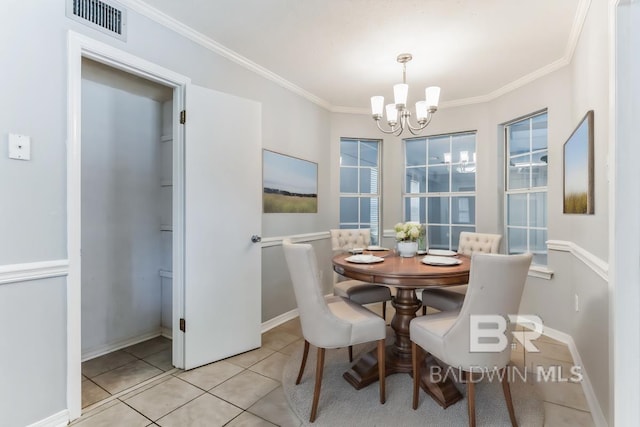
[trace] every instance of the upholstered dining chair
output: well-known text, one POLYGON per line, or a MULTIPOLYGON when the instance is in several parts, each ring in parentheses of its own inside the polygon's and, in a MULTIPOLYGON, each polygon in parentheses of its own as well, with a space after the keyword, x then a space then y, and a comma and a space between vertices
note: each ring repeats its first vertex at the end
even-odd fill
MULTIPOLYGON (((392 300, 392 295, 390 290, 387 286, 373 284, 351 279, 346 279, 334 272, 334 295, 340 296, 346 298, 361 305, 382 302, 382 316, 386 321, 386 302, 392 300)), ((367 248, 370 244, 370 229, 331 229, 330 232, 332 245, 332 249, 335 254, 348 251, 354 248, 367 248)))
MULTIPOLYGON (((440 311, 458 310, 462 306, 467 289, 467 285, 459 285, 444 288, 426 289, 422 291, 423 314, 426 314, 427 306, 435 308, 440 311)), ((469 256, 474 253, 498 253, 502 236, 498 234, 467 232, 460 232, 459 239, 458 253, 469 256)))
MULTIPOLYGON (((434 357, 459 372, 464 372, 467 386, 469 425, 475 427, 475 399, 474 382, 471 377, 473 372, 482 372, 486 374, 488 370, 504 370, 510 360, 513 324, 509 322, 508 316, 517 314, 522 294, 532 257, 531 253, 516 255, 486 254, 474 253, 471 259, 470 278, 466 297, 460 311, 448 311, 414 318, 410 323, 410 334, 413 362, 413 408, 417 410, 421 363, 418 353, 418 346, 428 352, 434 357), (505 342, 499 348, 479 349, 471 348, 472 337, 471 332, 472 316, 497 315, 506 320, 505 342)), ((501 371, 502 375, 491 378, 501 378, 503 391, 512 425, 517 426, 509 385, 509 375, 501 371)))
POLYGON ((283 249, 293 284, 304 340, 304 350, 296 385, 300 383, 305 367, 310 344, 317 346, 317 361, 314 393, 310 418, 310 422, 314 422, 316 418, 323 373, 325 349, 345 347, 377 340, 378 371, 381 403, 385 403, 385 346, 386 328, 385 321, 377 315, 355 303, 341 297, 333 296, 324 297, 321 291, 318 266, 313 247, 309 244, 294 244, 286 238, 283 242, 283 249))

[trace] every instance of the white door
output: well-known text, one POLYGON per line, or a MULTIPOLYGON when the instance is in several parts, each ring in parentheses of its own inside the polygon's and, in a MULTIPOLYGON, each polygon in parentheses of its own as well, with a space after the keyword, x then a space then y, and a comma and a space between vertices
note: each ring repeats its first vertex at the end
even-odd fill
POLYGON ((189 369, 259 347, 261 343, 261 246, 252 242, 251 235, 260 235, 262 203, 261 107, 259 103, 190 84, 186 91, 185 158, 184 265, 184 368, 189 369))

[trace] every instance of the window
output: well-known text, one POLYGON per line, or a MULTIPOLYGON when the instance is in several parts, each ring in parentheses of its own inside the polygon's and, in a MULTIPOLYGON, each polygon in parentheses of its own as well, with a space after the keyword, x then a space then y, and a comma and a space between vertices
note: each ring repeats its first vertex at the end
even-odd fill
POLYGON ((547 172, 548 168, 547 121, 547 113, 543 112, 505 125, 505 157, 506 161, 505 170, 505 208, 507 253, 512 254, 528 252, 534 253, 533 264, 547 265, 547 252, 546 248, 547 232, 547 172))
POLYGON ((371 232, 371 244, 379 244, 380 234, 380 141, 342 138, 340 142, 340 229, 354 229, 369 228, 371 232))
POLYGON ((403 189, 404 221, 416 221, 427 225, 427 243, 430 248, 449 249, 457 249, 460 231, 475 231, 476 151, 476 132, 468 132, 404 140, 405 154, 405 176, 403 189))

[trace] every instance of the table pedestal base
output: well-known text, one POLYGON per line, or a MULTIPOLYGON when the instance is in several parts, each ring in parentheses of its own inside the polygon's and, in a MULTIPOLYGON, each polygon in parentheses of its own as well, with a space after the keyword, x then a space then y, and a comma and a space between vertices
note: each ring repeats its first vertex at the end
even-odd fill
MULTIPOLYGON (((421 375, 421 388, 428 394, 441 406, 445 408, 457 402, 463 398, 462 394, 457 389, 453 381, 448 378, 444 378, 438 382, 433 381, 431 376, 432 366, 439 366, 433 357, 429 353, 424 360, 420 369, 421 375)), ((361 356, 356 364, 348 371, 343 374, 343 378, 357 390, 358 390, 379 380, 377 364, 377 351, 373 350, 361 356)), ((404 360, 396 356, 393 346, 387 346, 385 357, 386 358, 385 369, 386 376, 392 375, 398 373, 406 373, 412 376, 412 369, 411 360, 404 360)), ((440 368, 436 368, 438 372, 443 372, 440 368)))
MULTIPOLYGON (((416 317, 416 312, 422 307, 422 303, 418 300, 414 288, 398 288, 396 296, 392 302, 396 312, 391 322, 391 326, 395 333, 395 339, 393 344, 386 347, 385 360, 386 377, 398 373, 407 373, 412 375, 412 359, 409 326, 412 319, 416 317)), ((462 396, 451 380, 444 375, 440 381, 434 381, 431 372, 442 373, 443 371, 432 356, 427 354, 421 367, 421 387, 428 394, 441 406, 445 408, 460 400, 462 396)), ((378 370, 377 351, 373 350, 361 356, 348 372, 343 373, 343 378, 358 390, 378 380, 378 370)))

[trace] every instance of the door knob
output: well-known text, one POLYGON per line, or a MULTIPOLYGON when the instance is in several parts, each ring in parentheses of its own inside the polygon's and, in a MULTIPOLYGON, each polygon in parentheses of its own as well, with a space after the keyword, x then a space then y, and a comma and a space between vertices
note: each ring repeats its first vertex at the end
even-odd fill
POLYGON ((257 235, 253 235, 252 237, 251 235, 251 240, 253 243, 257 243, 261 242, 261 237, 257 235))

